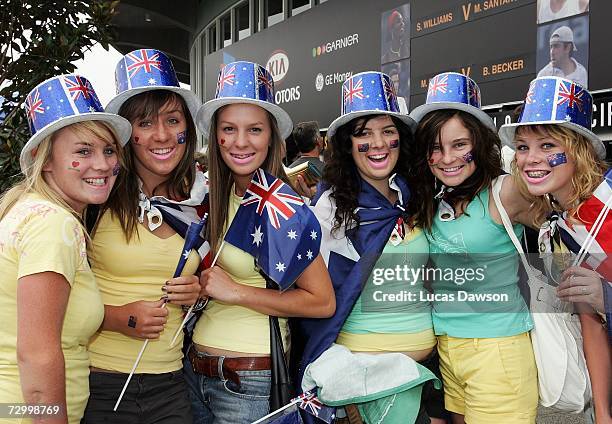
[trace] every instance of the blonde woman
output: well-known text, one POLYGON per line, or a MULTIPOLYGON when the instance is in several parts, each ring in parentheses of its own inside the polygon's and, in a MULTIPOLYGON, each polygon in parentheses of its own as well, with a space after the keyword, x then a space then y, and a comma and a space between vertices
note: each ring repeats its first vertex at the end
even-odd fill
MULTIPOLYGON (((95 280, 88 263, 86 253, 87 237, 82 224, 85 207, 106 202, 120 169, 121 148, 129 138, 131 127, 124 118, 104 112, 91 85, 85 78, 75 75, 62 75, 41 83, 28 95, 26 106, 32 136, 21 152, 20 163, 25 178, 4 195, 0 204, 0 299, 0 403, 8 404, 49 405, 42 413, 46 423, 79 423, 88 397, 89 358, 86 348, 89 338, 101 324, 104 310, 95 280)), ((2 423, 14 423, 14 418, 0 419, 2 423)))
MULTIPOLYGON (((603 177, 608 167, 604 161, 606 152, 603 143, 591 130, 592 98, 587 90, 570 80, 552 77, 534 79, 530 85, 524 109, 517 123, 501 126, 500 136, 504 143, 515 148, 516 154, 511 167, 520 191, 536 197, 534 204, 538 224, 544 223, 552 209, 559 215, 556 224, 549 223, 541 233, 541 247, 577 254, 585 243, 585 236, 592 228, 600 212, 612 193, 608 179, 603 177)), ((606 337, 606 314, 610 318, 610 306, 604 304, 604 289, 610 294, 611 267, 607 256, 612 250, 612 215, 608 214, 587 252, 602 261, 594 269, 592 260, 588 267, 570 267, 549 274, 557 275, 558 295, 563 300, 575 302, 580 314, 584 344, 584 351, 593 391, 593 404, 597 423, 610 423, 611 363, 610 344, 606 337)))

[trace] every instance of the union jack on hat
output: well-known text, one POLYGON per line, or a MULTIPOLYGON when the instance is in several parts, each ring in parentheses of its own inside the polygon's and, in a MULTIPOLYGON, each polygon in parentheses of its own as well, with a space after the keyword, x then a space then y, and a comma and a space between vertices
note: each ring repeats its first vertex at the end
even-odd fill
POLYGON ((400 105, 392 82, 387 74, 371 71, 356 74, 345 80, 342 86, 341 99, 341 116, 335 119, 328 128, 327 133, 328 137, 333 136, 339 127, 357 118, 368 115, 379 114, 391 115, 396 117, 405 123, 413 130, 415 126, 415 122, 406 114, 401 113, 400 105))
POLYGON ((168 57, 161 51, 153 49, 138 49, 126 54, 117 64, 115 71, 116 96, 106 105, 106 110, 113 113, 118 113, 123 103, 135 95, 152 90, 167 90, 179 94, 185 101, 194 120, 201 103, 197 96, 190 90, 180 87, 178 79, 172 63, 168 57))
POLYGON ((480 89, 474 80, 462 74, 453 72, 445 72, 435 76, 429 81, 427 94, 426 103, 414 109, 409 115, 418 123, 426 115, 432 111, 449 109, 462 111, 470 114, 476 118, 483 124, 492 130, 497 131, 492 119, 481 109, 481 100, 480 89))
POLYGON ((33 163, 33 152, 43 139, 60 129, 74 123, 88 121, 104 121, 114 129, 121 145, 125 145, 131 135, 131 125, 127 120, 115 114, 105 112, 90 82, 84 77, 72 74, 58 76, 45 80, 34 88, 26 98, 25 107, 30 131, 32 135, 22 150, 20 156, 20 165, 23 172, 33 163))
POLYGON ((603 142, 591 131, 592 115, 592 96, 585 88, 573 81, 557 77, 540 77, 531 81, 525 100, 524 108, 517 122, 503 125, 499 131, 500 138, 504 144, 514 148, 513 144, 516 128, 520 126, 531 125, 553 124, 566 127, 586 137, 592 144, 596 153, 603 160, 607 154, 603 142))
POLYGON ((220 69, 215 97, 204 104, 200 109, 197 116, 196 122, 202 132, 208 137, 213 117, 216 111, 225 105, 232 104, 246 103, 258 105, 273 115, 277 121, 281 136, 284 140, 291 134, 293 127, 291 118, 275 101, 274 81, 272 75, 263 67, 255 63, 244 61, 235 61, 227 64, 220 69))

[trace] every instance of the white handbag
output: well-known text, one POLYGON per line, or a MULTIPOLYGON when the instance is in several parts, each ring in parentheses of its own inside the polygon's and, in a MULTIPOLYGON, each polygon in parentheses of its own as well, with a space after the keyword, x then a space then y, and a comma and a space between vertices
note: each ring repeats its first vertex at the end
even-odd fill
POLYGON ((528 262, 522 246, 514 232, 509 218, 501 202, 499 193, 505 176, 499 176, 494 183, 492 191, 495 202, 506 230, 517 250, 527 274, 530 293, 530 308, 534 324, 531 334, 531 339, 538 372, 538 380, 540 404, 546 407, 552 407, 564 411, 576 413, 582 412, 590 402, 592 397, 591 386, 584 355, 580 321, 571 303, 560 301, 556 295, 556 289, 547 283, 547 279, 539 270, 532 268, 528 262))

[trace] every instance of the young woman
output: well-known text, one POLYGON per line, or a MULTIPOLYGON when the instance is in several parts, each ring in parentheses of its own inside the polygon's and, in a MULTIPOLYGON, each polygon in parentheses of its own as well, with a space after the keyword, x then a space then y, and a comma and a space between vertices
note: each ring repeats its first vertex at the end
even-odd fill
MULTIPOLYGON (((453 423, 534 423, 538 399, 536 367, 529 335, 533 323, 518 287, 518 259, 515 248, 505 230, 491 194, 492 183, 502 172, 500 145, 493 122, 480 108, 480 92, 475 82, 462 74, 443 73, 430 80, 426 104, 416 108, 410 115, 418 122, 414 155, 413 171, 419 181, 414 187, 414 196, 420 200, 415 222, 426 230, 433 265, 436 269, 453 271, 454 278, 437 276, 432 283, 434 295, 433 318, 444 385, 446 408, 453 413, 453 423), (467 295, 503 299, 499 302, 465 301, 467 295), (480 277, 469 280, 456 278, 456 272, 470 270, 480 277)), ((521 223, 530 223, 529 202, 518 194, 513 178, 505 178, 500 195, 518 237, 523 233, 521 223)))
POLYGON ((107 107, 128 119, 132 127, 132 137, 126 148, 126 171, 121 176, 108 202, 102 210, 93 236, 91 262, 105 305, 105 316, 101 329, 90 341, 92 371, 90 377, 91 394, 84 418, 84 423, 132 423, 136 422, 191 423, 191 411, 182 373, 182 337, 171 347, 171 341, 183 318, 181 306, 191 305, 198 299, 200 289, 198 277, 194 275, 202 258, 194 251, 190 251, 181 277, 172 278, 184 244, 182 226, 176 226, 176 221, 182 221, 183 226, 199 219, 195 207, 203 203, 206 190, 203 176, 196 172, 194 157, 196 134, 192 115, 196 113, 197 101, 191 92, 180 88, 169 59, 161 52, 154 50, 139 50, 128 54, 117 64, 116 77, 119 93, 107 107), (117 411, 113 409, 145 339, 149 342, 117 411), (157 66, 137 68, 137 63, 144 59, 155 60, 157 66))
MULTIPOLYGON (((39 84, 28 96, 26 104, 32 136, 21 152, 20 163, 25 179, 5 193, 0 203, 0 261, 2 272, 0 279, 0 323, 0 403, 14 405, 51 405, 49 409, 42 412, 47 423, 79 423, 88 398, 89 357, 86 349, 89 338, 100 326, 103 316, 103 305, 86 253, 87 236, 82 224, 85 208, 90 204, 100 204, 106 201, 120 169, 121 148, 128 140, 131 128, 126 119, 104 112, 88 80, 78 75, 61 75, 39 84), (86 95, 75 96, 64 87, 76 83, 81 84, 86 95)), ((6 416, 0 422, 11 423, 25 414, 16 410, 14 417, 6 416)))
MULTIPOLYGON (((343 95, 342 115, 329 126, 331 154, 323 176, 322 192, 314 202, 313 209, 323 228, 322 252, 331 271, 337 269, 336 254, 360 259, 349 272, 332 272, 338 307, 333 322, 312 323, 312 327, 305 326, 305 350, 300 372, 334 341, 355 353, 401 353, 423 364, 435 374, 439 374, 438 359, 435 351, 436 339, 433 330, 430 302, 421 300, 421 292, 425 293, 424 278, 404 279, 411 272, 424 268, 429 258, 429 244, 422 230, 414 225, 411 215, 419 201, 409 191, 409 145, 414 142, 412 132, 414 121, 406 115, 401 115, 390 77, 378 72, 365 72, 354 75, 343 84, 343 93, 350 92, 350 87, 363 86, 362 98, 343 95), (408 292, 414 296, 402 302, 385 300, 385 296, 396 296, 408 292), (327 342, 319 342, 317 336, 329 332, 327 342), (394 273, 400 267, 401 274, 394 273), (388 280, 389 270, 393 276, 388 280)), ((411 412, 415 422, 445 423, 442 390, 433 388, 433 382, 427 382, 421 395, 421 411, 408 408, 399 394, 386 416, 398 414, 408 423, 411 412)), ((369 379, 387 379, 389 375, 370 375, 369 379)), ((350 385, 351 381, 340 383, 350 385)))
MULTIPOLYGON (((221 71, 223 76, 231 75, 241 84, 227 84, 226 78, 220 78, 216 98, 206 103, 197 115, 199 125, 209 138, 210 218, 207 233, 212 252, 219 255, 215 265, 201 273, 202 294, 212 299, 195 327, 186 370, 191 391, 195 423, 249 423, 267 414, 271 383, 269 316, 278 316, 283 339, 287 340, 288 332, 285 316, 327 317, 333 314, 335 307, 333 292, 327 271, 320 256, 315 257, 295 283, 295 289, 283 291, 266 288, 266 281, 255 268, 253 256, 227 243, 221 246, 226 232, 233 219, 255 171, 261 168, 267 172, 286 181, 281 162, 283 139, 290 134, 292 125, 289 116, 275 104, 272 76, 262 66, 248 62, 235 62, 226 65, 221 71)), ((247 228, 256 240, 267 237, 247 228)))
MULTIPOLYGON (((592 98, 586 89, 571 81, 558 78, 547 77, 536 79, 530 83, 529 98, 517 124, 503 125, 499 135, 505 143, 514 147, 516 151, 512 169, 522 191, 536 197, 534 208, 537 212, 537 224, 543 224, 551 210, 560 216, 552 239, 549 232, 544 231, 542 241, 559 239, 555 245, 556 248, 577 254, 585 242, 585 238, 611 194, 609 181, 603 177, 608 167, 604 161, 605 147, 599 138, 590 130, 592 106, 592 98), (566 89, 576 94, 575 102, 565 101, 562 94, 566 89), (552 99, 557 109, 546 108, 546 98, 552 99)), ((584 344, 584 351, 592 385, 596 423, 610 423, 611 365, 610 344, 606 338, 606 329, 601 324, 606 312, 610 313, 610 305, 604 305, 604 286, 609 286, 612 275, 608 253, 612 251, 612 242, 610 236, 612 229, 612 217, 609 213, 604 219, 595 241, 588 250, 599 263, 593 271, 593 261, 587 261, 590 267, 568 267, 557 272, 558 294, 561 299, 575 302, 580 312, 584 344)), ((554 227, 550 223, 545 228, 554 227)))

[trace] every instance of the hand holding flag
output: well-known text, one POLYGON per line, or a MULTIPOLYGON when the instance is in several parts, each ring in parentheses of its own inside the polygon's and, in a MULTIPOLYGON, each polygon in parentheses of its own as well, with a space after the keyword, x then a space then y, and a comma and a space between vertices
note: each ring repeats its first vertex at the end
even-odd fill
MULTIPOLYGON (((208 214, 204 214, 203 218, 198 223, 194 222, 190 224, 186 234, 183 248, 176 268, 174 273, 173 278, 179 277, 181 275, 190 253, 198 241, 201 232, 206 222, 208 214)), ((145 340, 141 349, 135 361, 128 377, 123 387, 119 397, 115 405, 113 410, 116 411, 128 386, 149 341, 149 339, 145 340)))
POLYGON ((255 258, 257 264, 265 274, 278 284, 281 292, 290 287, 319 254, 321 238, 321 228, 316 218, 299 195, 281 180, 259 168, 254 174, 242 200, 239 208, 225 236, 225 241, 250 254, 255 258))

